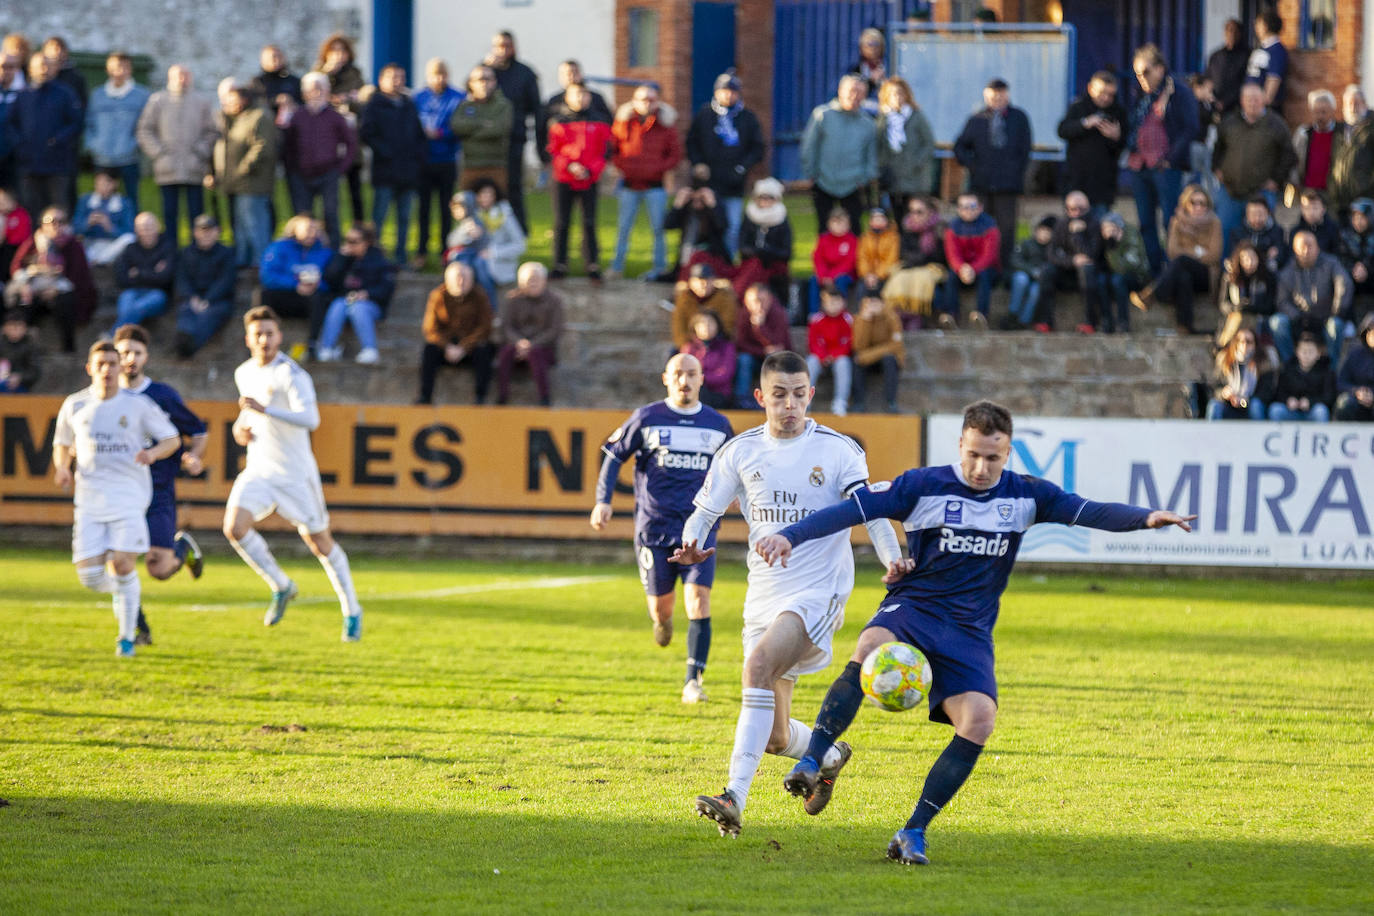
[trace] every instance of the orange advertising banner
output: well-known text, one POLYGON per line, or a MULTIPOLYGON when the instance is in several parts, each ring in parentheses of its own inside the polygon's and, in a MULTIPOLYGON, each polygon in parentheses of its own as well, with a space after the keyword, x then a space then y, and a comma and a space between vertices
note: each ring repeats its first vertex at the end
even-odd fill
MULTIPOLYGON (((322 423, 312 437, 334 531, 403 535, 466 535, 627 540, 632 535, 632 463, 622 468, 611 525, 597 533, 588 524, 605 439, 630 413, 625 411, 492 407, 433 407, 386 405, 321 405, 322 423)), ((51 465, 52 434, 61 398, 41 396, 0 396, 3 472, 0 476, 0 523, 70 525, 72 518, 71 494, 54 486, 51 465)), ((205 455, 206 472, 199 478, 180 477, 177 484, 180 524, 217 530, 232 481, 242 466, 243 452, 229 434, 239 409, 233 401, 190 403, 210 428, 210 443, 205 455)), ((866 448, 873 480, 886 479, 921 462, 922 418, 863 415, 840 418, 821 415, 819 420, 857 439, 866 448)), ((727 413, 737 432, 762 423, 764 415, 758 411, 727 413)), ((721 533, 724 540, 744 541, 746 526, 732 510, 721 533)))

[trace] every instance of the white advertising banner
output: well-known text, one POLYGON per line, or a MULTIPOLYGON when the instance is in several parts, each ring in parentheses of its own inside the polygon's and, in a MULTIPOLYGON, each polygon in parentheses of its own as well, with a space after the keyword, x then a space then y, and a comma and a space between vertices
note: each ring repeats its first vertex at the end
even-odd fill
MULTIPOLYGON (((1118 533, 1048 524, 1033 526, 1023 539, 1019 557, 1029 561, 1374 569, 1374 425, 1228 421, 1017 418, 1009 470, 1041 477, 1090 499, 1165 509, 1198 516, 1192 534, 1173 528, 1158 531, 1118 533)), ((932 415, 927 426, 927 460, 930 465, 957 463, 961 415, 932 415)))

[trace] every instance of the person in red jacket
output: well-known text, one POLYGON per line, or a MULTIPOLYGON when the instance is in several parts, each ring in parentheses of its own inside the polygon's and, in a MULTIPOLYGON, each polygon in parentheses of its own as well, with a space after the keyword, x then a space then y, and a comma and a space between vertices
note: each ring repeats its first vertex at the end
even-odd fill
POLYGON ((846 211, 837 207, 829 215, 826 222, 826 232, 820 235, 812 255, 815 274, 809 290, 808 314, 815 315, 820 307, 820 294, 823 289, 836 289, 842 297, 847 295, 856 277, 858 239, 851 230, 850 217, 846 211))
POLYGON ((852 379, 853 318, 847 311, 845 296, 832 286, 821 293, 821 312, 810 316, 808 328, 808 350, 807 363, 813 387, 817 382, 824 368, 829 368, 832 373, 834 386, 831 412, 837 416, 846 416, 852 379))
POLYGON ((976 310, 969 315, 969 325, 976 330, 986 330, 992 288, 999 278, 1001 234, 995 221, 984 212, 980 198, 974 193, 964 192, 957 199, 957 214, 946 229, 944 245, 950 274, 944 285, 944 302, 940 306, 939 327, 949 330, 956 328, 959 309, 959 294, 963 287, 976 286, 976 310))
POLYGON ((594 281, 600 281, 599 250, 596 233, 597 183, 607 163, 607 155, 612 135, 610 125, 595 118, 591 110, 591 94, 581 82, 568 84, 564 97, 567 109, 548 125, 548 150, 551 157, 554 185, 554 266, 549 279, 561 279, 568 274, 568 236, 572 207, 575 201, 581 205, 583 256, 587 276, 594 281))
POLYGON ((611 274, 618 277, 623 274, 630 237, 641 203, 646 206, 653 236, 651 276, 656 277, 666 272, 666 244, 663 224, 667 206, 664 176, 678 164, 682 157, 682 146, 675 128, 676 111, 660 101, 655 85, 645 83, 636 88, 631 102, 618 107, 612 127, 616 150, 612 162, 621 173, 622 179, 617 189, 618 211, 618 233, 611 274))

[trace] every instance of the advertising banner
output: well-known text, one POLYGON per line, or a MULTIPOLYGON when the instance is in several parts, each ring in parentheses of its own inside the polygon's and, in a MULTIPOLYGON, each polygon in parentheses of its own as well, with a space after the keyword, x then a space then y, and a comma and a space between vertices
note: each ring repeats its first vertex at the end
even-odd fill
MULTIPOLYGON (((1022 542, 1019 558, 1030 561, 1374 569, 1374 427, 1366 425, 1230 421, 1081 419, 1017 418, 1009 470, 1041 477, 1094 500, 1126 503, 1198 515, 1192 534, 1173 528, 1150 532, 1117 533, 1047 524, 1032 527, 1022 542)), ((927 423, 929 465, 956 463, 962 416, 936 414, 927 423)))

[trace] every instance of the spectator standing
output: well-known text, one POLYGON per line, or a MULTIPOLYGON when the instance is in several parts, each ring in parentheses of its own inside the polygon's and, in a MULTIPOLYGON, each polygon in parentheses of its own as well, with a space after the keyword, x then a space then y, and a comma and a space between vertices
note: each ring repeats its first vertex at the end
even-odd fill
POLYGON ((546 146, 544 130, 546 119, 542 109, 538 79, 533 70, 517 59, 514 38, 510 32, 502 31, 492 38, 490 52, 485 62, 490 69, 501 92, 510 105, 510 120, 507 126, 508 138, 503 147, 505 158, 501 185, 524 232, 528 235, 529 227, 523 196, 524 153, 529 133, 527 122, 534 119, 536 151, 542 160, 546 146))
POLYGON ((1268 367, 1259 360, 1254 331, 1243 328, 1216 356, 1211 379, 1213 395, 1204 409, 1207 420, 1242 419, 1261 420, 1266 418, 1266 406, 1260 398, 1260 386, 1268 367))
POLYGON ((18 55, 0 52, 0 188, 14 188, 18 184, 15 165, 13 144, 8 127, 8 111, 24 85, 21 60, 18 55))
POLYGON ((696 263, 707 262, 716 272, 725 273, 733 270, 730 253, 727 247, 728 216, 701 173, 705 171, 704 166, 699 173, 695 166, 689 187, 679 189, 674 198, 674 204, 664 221, 665 230, 680 230, 680 238, 677 250, 677 264, 671 274, 685 280, 689 268, 696 263))
POLYGON ((1286 183, 1296 160, 1291 139, 1285 124, 1277 114, 1265 107, 1263 93, 1258 85, 1248 83, 1241 91, 1239 110, 1228 115, 1219 127, 1213 158, 1215 174, 1220 184, 1217 207, 1225 242, 1223 257, 1229 252, 1229 236, 1243 223, 1248 199, 1259 194, 1272 206, 1276 203, 1278 189, 1286 183))
POLYGON ((179 231, 180 199, 184 194, 188 225, 204 211, 203 180, 210 171, 211 158, 217 134, 213 99, 193 90, 193 78, 190 69, 179 63, 168 68, 166 88, 151 95, 139 119, 137 130, 138 145, 153 164, 153 177, 161 192, 163 217, 167 231, 174 241, 179 231))
MULTIPOLYGON (((297 214, 309 214, 317 197, 322 201, 324 224, 330 240, 340 238, 339 203, 339 182, 358 154, 357 135, 347 119, 329 104, 329 76, 314 70, 302 77, 303 106, 293 114, 282 138, 282 158, 285 168, 292 206, 297 214)), ((273 305, 280 315, 283 310, 273 305)))
POLYGON ((1191 143, 1200 135, 1197 101, 1185 83, 1170 73, 1165 59, 1157 46, 1148 44, 1137 49, 1133 57, 1133 68, 1141 93, 1132 115, 1127 164, 1131 177, 1139 224, 1153 274, 1157 276, 1163 268, 1164 252, 1161 246, 1159 228, 1161 221, 1167 233, 1173 215, 1179 211, 1178 202, 1184 173, 1190 168, 1191 143))
POLYGON ((661 102, 655 85, 645 83, 636 87, 631 101, 617 109, 612 127, 615 149, 613 163, 622 177, 617 189, 618 227, 616 246, 611 271, 614 276, 623 276, 632 231, 641 203, 647 211, 652 235, 652 267, 646 278, 660 276, 668 270, 664 224, 667 208, 667 193, 664 186, 665 177, 681 161, 683 152, 676 128, 676 111, 661 102))
POLYGON ((1374 312, 1365 315, 1359 326, 1355 341, 1341 366, 1337 381, 1338 395, 1335 411, 1335 420, 1345 422, 1374 422, 1374 312))
POLYGON ((1345 87, 1342 97, 1342 113, 1345 124, 1352 130, 1369 118, 1369 110, 1365 94, 1359 85, 1351 83, 1345 87))
POLYGON ((886 305, 877 289, 867 289, 861 302, 859 312, 854 321, 853 358, 852 410, 857 413, 867 412, 866 405, 867 375, 880 374, 882 378, 883 401, 885 412, 893 414, 898 412, 897 399, 899 379, 906 355, 902 335, 901 321, 890 307, 886 305))
POLYGON ((285 128, 292 114, 303 102, 301 79, 290 71, 286 56, 278 45, 268 44, 261 49, 259 59, 260 71, 252 80, 248 87, 267 109, 272 120, 279 129, 285 128))
POLYGON ((1117 194, 1119 157, 1125 145, 1125 127, 1127 120, 1124 107, 1117 101, 1118 85, 1116 78, 1111 72, 1103 70, 1094 74, 1089 81, 1085 94, 1072 102, 1058 126, 1058 134, 1066 143, 1065 181, 1067 190, 1080 190, 1086 194, 1096 216, 1100 219, 1112 207, 1117 194))
POLYGON ((749 170, 762 161, 766 151, 761 127, 756 115, 741 103, 741 81, 732 73, 726 72, 715 80, 712 100, 698 111, 690 124, 686 139, 686 152, 693 166, 704 165, 708 168, 706 181, 724 212, 727 222, 725 245, 730 260, 738 250, 738 238, 743 216, 743 198, 749 170))
POLYGON ((976 287, 976 308, 969 316, 968 325, 975 330, 986 330, 992 289, 999 277, 1001 264, 1001 232, 995 220, 985 211, 977 193, 965 192, 958 196, 956 218, 949 223, 944 236, 945 257, 950 271, 939 320, 940 328, 951 330, 958 326, 959 298, 961 287, 976 287))
POLYGON ((131 57, 121 52, 113 52, 106 59, 107 81, 92 92, 86 109, 84 144, 96 168, 113 171, 123 180, 124 192, 134 210, 139 208, 140 155, 136 132, 141 114, 151 95, 150 90, 133 81, 131 57))
POLYGON ((55 206, 70 214, 73 201, 69 196, 69 185, 77 170, 77 152, 84 115, 79 98, 69 87, 56 80, 52 61, 39 52, 30 56, 27 87, 19 92, 7 109, 8 134, 11 141, 24 204, 29 213, 38 213, 55 206))
POLYGON ((1266 6, 1255 16, 1254 27, 1257 44, 1249 56, 1246 72, 1246 82, 1258 85, 1262 89, 1266 106, 1278 111, 1282 110, 1289 63, 1289 54, 1279 37, 1282 27, 1282 19, 1273 6, 1266 6))
POLYGON ((133 226, 135 211, 130 199, 118 192, 118 183, 113 172, 102 170, 95 173, 93 191, 79 199, 72 229, 83 242, 89 264, 101 266, 113 264, 125 247, 134 242, 133 226))
POLYGON ((750 201, 746 204, 740 237, 740 264, 735 274, 734 283, 737 294, 742 298, 745 291, 756 282, 766 282, 778 301, 787 301, 791 291, 790 270, 793 242, 793 235, 787 208, 783 200, 783 187, 781 182, 769 176, 755 183, 750 201))
MULTIPOLYGON (((497 86, 494 72, 491 67, 479 66, 470 71, 466 86, 466 96, 458 105, 450 121, 451 130, 461 144, 462 164, 460 172, 461 187, 465 190, 471 189, 477 180, 484 177, 494 180, 507 196, 520 180, 520 171, 510 172, 509 149, 512 142, 512 105, 497 86)), ((512 200, 512 208, 520 220, 521 211, 512 200)), ((527 223, 521 219, 521 224, 528 233, 527 223)))
MULTIPOLYGON (((342 33, 337 32, 328 36, 320 45, 314 70, 326 75, 329 83, 328 94, 329 102, 346 120, 355 132, 361 108, 360 94, 366 82, 356 64, 356 55, 352 41, 342 33)), ((362 156, 354 154, 345 171, 350 198, 352 219, 355 222, 363 220, 364 208, 361 179, 362 156)), ((330 231, 331 239, 338 241, 337 231, 330 231)))
POLYGON ((475 381, 475 404, 485 404, 492 373, 492 347, 489 339, 493 324, 492 310, 485 292, 476 284, 471 267, 460 263, 451 263, 445 267, 443 283, 428 294, 422 325, 424 343, 421 355, 418 404, 432 404, 437 371, 444 366, 458 366, 465 363, 473 369, 475 381))
POLYGON ((810 182, 819 230, 837 205, 848 213, 851 226, 857 228, 862 225, 862 214, 867 205, 869 185, 878 179, 877 137, 871 117, 861 109, 867 86, 859 76, 848 74, 840 79, 836 97, 829 102, 813 109, 802 136, 800 153, 802 174, 810 182))
POLYGON ((35 335, 29 325, 24 310, 17 308, 10 308, 4 314, 3 326, 0 330, 0 393, 9 394, 27 393, 36 385, 41 375, 42 352, 35 335))
POLYGON ((877 92, 878 112, 876 128, 878 134, 879 190, 887 195, 891 211, 898 215, 907 213, 907 201, 914 196, 930 194, 936 173, 934 136, 929 121, 915 101, 910 87, 903 78, 893 76, 885 80, 877 92))
POLYGON ((1098 220, 1093 217, 1088 197, 1082 191, 1072 191, 1064 198, 1064 213, 1057 221, 1047 253, 1047 262, 1040 276, 1040 301, 1035 310, 1042 321, 1054 327, 1054 302, 1057 290, 1078 288, 1083 298, 1084 317, 1075 327, 1079 333, 1092 334, 1101 327, 1101 285, 1098 269, 1103 256, 1103 240, 1098 220))
POLYGON ((369 96, 361 111, 359 140, 372 150, 370 175, 373 191, 372 223, 380 234, 393 202, 396 208, 396 243, 392 259, 399 265, 406 265, 412 204, 421 180, 421 173, 428 154, 429 143, 416 106, 406 91, 406 72, 400 65, 387 64, 381 70, 376 91, 369 96))
POLYGON ((866 28, 861 33, 859 39, 859 59, 847 73, 857 77, 862 81, 864 89, 864 109, 867 114, 874 115, 880 107, 877 101, 881 87, 888 78, 885 60, 886 50, 886 42, 882 31, 877 28, 866 28))
POLYGON ((311 319, 308 346, 313 356, 319 331, 319 321, 323 316, 326 290, 322 283, 324 269, 332 254, 329 248, 320 238, 320 227, 307 211, 287 219, 278 240, 269 245, 263 257, 260 273, 260 304, 268 306, 280 316, 311 319))
POLYGON ((557 347, 563 328, 563 302, 557 294, 548 288, 546 267, 536 262, 525 262, 517 271, 517 289, 507 295, 500 317, 499 336, 500 348, 497 355, 498 405, 509 401, 510 378, 515 365, 522 362, 528 365, 536 387, 539 404, 545 407, 551 405, 550 370, 556 361, 557 347))
POLYGON ((670 324, 674 348, 681 353, 690 341, 692 321, 698 313, 708 310, 715 315, 724 333, 730 335, 734 333, 737 321, 738 303, 730 283, 726 280, 718 279, 709 264, 699 263, 690 267, 688 279, 676 285, 674 307, 670 324))
POLYGON ((808 324, 808 355, 806 360, 812 385, 816 385, 825 369, 829 369, 832 375, 833 391, 831 413, 842 417, 847 414, 852 379, 853 319, 846 309, 845 297, 835 288, 822 290, 820 311, 810 316, 808 324))
POLYGON ((553 267, 549 278, 560 279, 568 274, 568 245, 572 209, 575 203, 581 212, 583 258, 586 275, 595 282, 601 279, 597 233, 598 182, 608 160, 612 136, 609 122, 601 120, 591 109, 591 94, 582 83, 571 83, 565 93, 566 113, 550 119, 548 127, 548 151, 552 158, 554 218, 553 267))
POLYGON ((791 348, 790 333, 786 312, 766 283, 754 283, 747 289, 743 298, 746 313, 738 322, 735 339, 737 362, 735 376, 735 408, 740 409, 754 409, 758 406, 752 396, 758 372, 764 358, 772 353, 791 348))
MULTIPOLYGON (((278 159, 279 135, 270 110, 251 106, 251 90, 236 86, 226 93, 222 110, 222 127, 213 152, 212 186, 233 200, 235 258, 238 268, 249 268, 260 263, 271 239, 272 225, 270 202, 275 186, 278 159)), ((219 227, 216 221, 214 227, 217 245, 219 227)))
POLYGON ((1224 26, 1224 43, 1209 56, 1204 75, 1212 83, 1212 92, 1218 113, 1223 117, 1238 107, 1241 87, 1245 80, 1250 50, 1244 32, 1244 27, 1240 20, 1233 18, 1227 20, 1224 26))
POLYGON ((376 228, 372 224, 360 223, 353 226, 346 232, 338 251, 331 256, 324 269, 323 282, 333 296, 323 316, 316 348, 316 358, 324 363, 341 359, 342 349, 338 344, 345 323, 352 326, 360 348, 355 360, 359 365, 376 365, 380 357, 375 324, 385 318, 395 287, 396 265, 388 260, 378 244, 376 228))
POLYGON ((1181 193, 1177 210, 1170 222, 1168 242, 1168 265, 1152 286, 1130 296, 1133 305, 1144 312, 1157 298, 1175 305, 1178 334, 1185 335, 1194 334, 1193 307, 1196 294, 1211 289, 1213 276, 1222 261, 1222 242, 1220 221, 1212 207, 1211 199, 1199 184, 1189 184, 1181 193))
POLYGON ((81 243, 71 230, 67 213, 59 207, 51 207, 41 213, 39 225, 33 235, 20 243, 11 261, 11 277, 5 289, 5 305, 22 307, 31 326, 42 313, 49 313, 57 324, 63 351, 69 353, 75 351, 75 328, 89 321, 97 302, 98 296, 81 243))
POLYGON ((1351 128, 1337 118, 1335 95, 1326 90, 1314 90, 1308 94, 1308 105, 1311 118, 1311 124, 1301 126, 1294 131, 1292 140, 1296 161, 1290 181, 1300 189, 1312 189, 1326 193, 1330 181, 1332 165, 1350 139, 1351 128))
MULTIPOLYGON (((557 70, 557 79, 560 87, 559 91, 549 98, 545 104, 543 122, 545 126, 567 114, 569 110, 566 99, 566 90, 574 83, 582 84, 587 90, 589 97, 587 112, 591 118, 611 123, 613 119, 611 110, 603 96, 587 87, 582 68, 576 59, 566 59, 559 64, 557 70)), ((547 144, 546 133, 544 139, 547 144)))
POLYGON ((473 198, 472 213, 486 231, 488 242, 480 256, 493 283, 503 285, 514 284, 518 266, 527 246, 527 240, 508 200, 504 198, 495 182, 488 178, 477 180, 471 193, 473 198))
POLYGON ((1148 258, 1137 227, 1127 225, 1119 214, 1109 212, 1100 222, 1105 270, 1100 272, 1104 318, 1103 329, 1109 332, 1127 333, 1129 329, 1130 293, 1143 289, 1150 281, 1148 258))
POLYGON ((466 94, 450 86, 447 65, 441 58, 432 58, 425 65, 426 86, 415 94, 414 100, 427 141, 425 160, 421 166, 418 193, 418 228, 416 253, 411 266, 421 270, 428 258, 432 204, 437 194, 440 226, 439 243, 440 248, 453 227, 447 204, 454 192, 457 181, 457 159, 461 145, 451 127, 451 118, 466 94))
POLYGON ((68 43, 64 38, 55 35, 46 39, 42 46, 42 53, 52 62, 53 78, 67 86, 76 94, 84 111, 89 101, 88 85, 85 78, 70 60, 70 51, 68 43))
MULTIPOLYGON (((954 145, 954 153, 960 164, 969 170, 968 188, 980 196, 999 231, 998 264, 1008 263, 1016 234, 1018 200, 1022 193, 1032 145, 1032 136, 1029 118, 1024 111, 1010 104, 1008 83, 998 77, 989 82, 983 93, 985 107, 968 119, 954 145)), ((986 318, 986 310, 979 310, 986 318)))
POLYGON ((126 324, 143 324, 164 312, 169 305, 177 264, 177 251, 172 232, 164 232, 154 213, 145 211, 136 216, 134 222, 135 243, 126 247, 114 264, 114 278, 118 287, 116 328, 126 324))
POLYGON ((930 315, 938 286, 946 277, 944 237, 945 229, 933 199, 917 195, 908 200, 906 214, 902 217, 900 233, 900 266, 883 289, 884 300, 896 310, 904 325, 917 325, 930 315))
POLYGON ((1268 419, 1285 423, 1289 421, 1329 422, 1331 406, 1335 398, 1336 378, 1328 357, 1322 355, 1317 338, 1308 333, 1299 338, 1295 346, 1295 355, 1278 370, 1268 411, 1268 419))
POLYGON ((1018 330, 1030 328, 1035 322, 1035 313, 1040 297, 1040 277, 1048 262, 1049 247, 1057 221, 1054 215, 1046 215, 1035 225, 1030 236, 1022 241, 1014 248, 1010 265, 1010 285, 1009 314, 999 325, 1001 330, 1018 330))
POLYGON ((736 351, 730 337, 722 333, 721 324, 715 313, 708 309, 698 312, 692 319, 691 336, 682 351, 696 358, 702 365, 703 384, 700 393, 703 403, 718 409, 728 409, 732 406, 734 379, 736 368, 736 351))
POLYGON ((1285 363, 1295 355, 1294 339, 1305 333, 1324 337, 1327 353, 1338 360, 1351 310, 1353 287, 1351 279, 1336 257, 1321 250, 1313 233, 1305 228, 1295 231, 1293 242, 1293 258, 1278 275, 1276 301, 1277 310, 1270 320, 1270 327, 1280 360, 1285 363))
MULTIPOLYGON (((235 253, 220 242, 220 227, 215 217, 209 213, 198 216, 193 224, 193 242, 178 254, 174 286, 179 300, 176 318, 175 350, 180 358, 189 358, 209 341, 228 319, 233 311, 236 276, 235 253)), ((259 111, 265 120, 270 119, 270 113, 259 111)))

